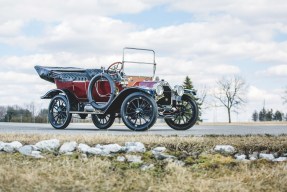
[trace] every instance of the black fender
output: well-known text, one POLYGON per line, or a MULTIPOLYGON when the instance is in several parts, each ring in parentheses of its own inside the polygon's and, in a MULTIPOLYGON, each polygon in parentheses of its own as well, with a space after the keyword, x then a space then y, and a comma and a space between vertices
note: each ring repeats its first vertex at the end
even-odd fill
POLYGON ((197 95, 197 94, 196 90, 188 89, 184 89, 184 93, 187 94, 193 95, 193 96, 197 95))
POLYGON ((71 111, 77 111, 78 109, 78 103, 79 103, 77 99, 73 93, 72 93, 68 90, 62 89, 64 90, 60 89, 55 89, 48 91, 46 94, 41 97, 41 99, 51 99, 55 96, 60 94, 66 96, 68 101, 69 106, 71 111))
POLYGON ((136 92, 140 92, 148 95, 153 97, 154 95, 154 94, 153 90, 143 88, 139 87, 130 87, 132 88, 127 88, 121 91, 115 98, 111 103, 106 109, 105 112, 109 113, 110 112, 118 112, 119 114, 121 106, 125 98, 129 95, 136 92))

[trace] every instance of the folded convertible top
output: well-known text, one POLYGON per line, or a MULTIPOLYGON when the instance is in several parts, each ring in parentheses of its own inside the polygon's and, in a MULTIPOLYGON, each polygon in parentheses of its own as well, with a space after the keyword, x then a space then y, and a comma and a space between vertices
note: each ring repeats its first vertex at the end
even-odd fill
POLYGON ((99 73, 103 72, 103 70, 99 69, 87 69, 71 67, 55 67, 39 66, 35 66, 35 69, 41 78, 50 82, 54 83, 54 80, 57 79, 63 81, 78 81, 76 80, 84 81, 89 80, 94 76, 99 73))

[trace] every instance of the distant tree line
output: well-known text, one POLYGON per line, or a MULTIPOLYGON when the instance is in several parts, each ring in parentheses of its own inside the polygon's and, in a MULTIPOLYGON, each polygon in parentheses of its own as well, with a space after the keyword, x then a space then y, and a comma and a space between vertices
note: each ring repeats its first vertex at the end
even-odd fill
POLYGON ((25 108, 17 105, 11 106, 0 106, 0 122, 21 122, 43 123, 47 123, 48 110, 46 109, 41 109, 36 115, 35 110, 35 106, 33 103, 26 106, 28 107, 25 108))
POLYGON ((257 121, 286 121, 287 119, 287 113, 285 117, 284 115, 285 114, 277 110, 274 113, 273 109, 268 109, 266 110, 263 106, 262 110, 261 110, 258 112, 255 110, 252 115, 252 120, 256 122, 257 121))

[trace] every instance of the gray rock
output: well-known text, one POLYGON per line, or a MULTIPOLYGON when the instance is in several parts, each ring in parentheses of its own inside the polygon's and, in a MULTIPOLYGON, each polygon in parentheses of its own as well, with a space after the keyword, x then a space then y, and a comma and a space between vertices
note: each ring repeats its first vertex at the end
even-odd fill
POLYGON ((145 171, 154 169, 154 164, 145 165, 147 164, 143 165, 139 168, 143 171, 145 171))
POLYGON ((259 153, 257 152, 253 152, 253 153, 249 155, 249 160, 253 161, 259 159, 259 153))
POLYGON ((13 146, 10 145, 10 143, 5 143, 3 147, 3 151, 10 153, 12 153, 16 151, 13 146))
POLYGON ((51 151, 49 152, 57 150, 60 146, 60 141, 57 139, 52 139, 48 140, 44 140, 37 143, 34 145, 41 151, 51 151))
POLYGON ((128 162, 135 163, 142 163, 141 156, 133 155, 127 155, 125 156, 128 162))
POLYGON ((164 147, 157 147, 153 149, 152 150, 153 155, 155 153, 162 153, 166 151, 166 148, 164 147))
POLYGON ((109 156, 109 154, 110 156, 109 151, 104 150, 99 147, 100 146, 95 147, 91 147, 85 144, 82 144, 82 143, 78 145, 78 149, 80 152, 94 155, 109 156))
POLYGON ((127 159, 123 156, 118 156, 116 160, 119 162, 123 162, 127 159))
POLYGON ((279 158, 280 156, 278 152, 277 152, 273 153, 273 154, 275 158, 279 158))
POLYGON ((88 153, 91 147, 86 144, 80 143, 77 148, 79 152, 84 153, 88 153))
POLYGON ((36 150, 38 150, 38 148, 36 146, 32 145, 26 145, 18 149, 18 152, 22 154, 23 155, 30 156, 36 158, 44 158, 41 154, 41 152, 36 150))
POLYGON ((1 141, 0 142, 0 151, 2 151, 4 147, 4 145, 5 143, 1 141))
POLYGON ((125 145, 125 149, 127 153, 135 153, 140 152, 138 153, 143 153, 147 150, 146 149, 143 143, 139 142, 126 142, 125 145))
POLYGON ((16 152, 19 148, 23 146, 20 142, 16 141, 14 141, 10 143, 5 143, 3 149, 5 152, 11 153, 16 152))
POLYGON ((161 153, 154 153, 154 155, 155 159, 159 160, 163 160, 168 159, 174 160, 177 158, 174 156, 161 153))
POLYGON ((270 154, 260 153, 259 156, 260 159, 272 160, 276 159, 275 158, 273 154, 270 154))
POLYGON ((236 154, 235 156, 236 160, 237 160, 241 161, 246 160, 246 155, 242 154, 236 154))
POLYGON ((41 152, 39 151, 32 151, 30 156, 34 157, 35 158, 44 158, 41 154, 41 152))
POLYGON ((64 154, 64 155, 69 156, 73 155, 75 153, 71 152, 67 152, 65 153, 64 154))
POLYGON ((104 156, 109 154, 110 153, 106 153, 106 152, 99 148, 90 148, 87 153, 89 154, 96 155, 100 155, 104 156))
POLYGON ((271 161, 278 162, 282 162, 287 161, 287 157, 280 157, 275 159, 274 159, 271 161))
POLYGON ((33 150, 34 152, 36 149, 37 148, 33 145, 26 145, 21 147, 18 149, 18 152, 22 154, 23 155, 31 156, 33 150))
POLYGON ((234 147, 230 145, 216 145, 214 149, 216 152, 223 154, 234 154, 236 151, 234 147))
POLYGON ((77 147, 77 142, 73 141, 69 142, 65 142, 61 147, 60 146, 59 153, 61 153, 61 154, 75 151, 77 147))
POLYGON ((94 148, 99 148, 103 150, 104 151, 106 151, 106 153, 117 153, 123 151, 123 147, 117 144, 100 145, 99 144, 94 148))
POLYGON ((167 150, 166 149, 165 147, 157 147, 153 149, 152 150, 152 154, 154 155, 155 159, 160 160, 170 159, 173 160, 177 158, 174 156, 169 155, 162 153, 167 150))
POLYGON ((88 162, 88 157, 86 153, 82 153, 80 157, 82 160, 86 162, 87 160, 88 162))

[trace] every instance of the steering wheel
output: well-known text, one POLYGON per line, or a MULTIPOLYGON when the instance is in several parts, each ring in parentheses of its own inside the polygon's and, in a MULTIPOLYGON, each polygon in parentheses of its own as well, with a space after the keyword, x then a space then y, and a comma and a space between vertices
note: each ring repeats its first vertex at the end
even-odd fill
POLYGON ((113 63, 108 67, 107 72, 111 75, 115 75, 121 72, 123 67, 123 66, 122 62, 117 62, 113 63))

